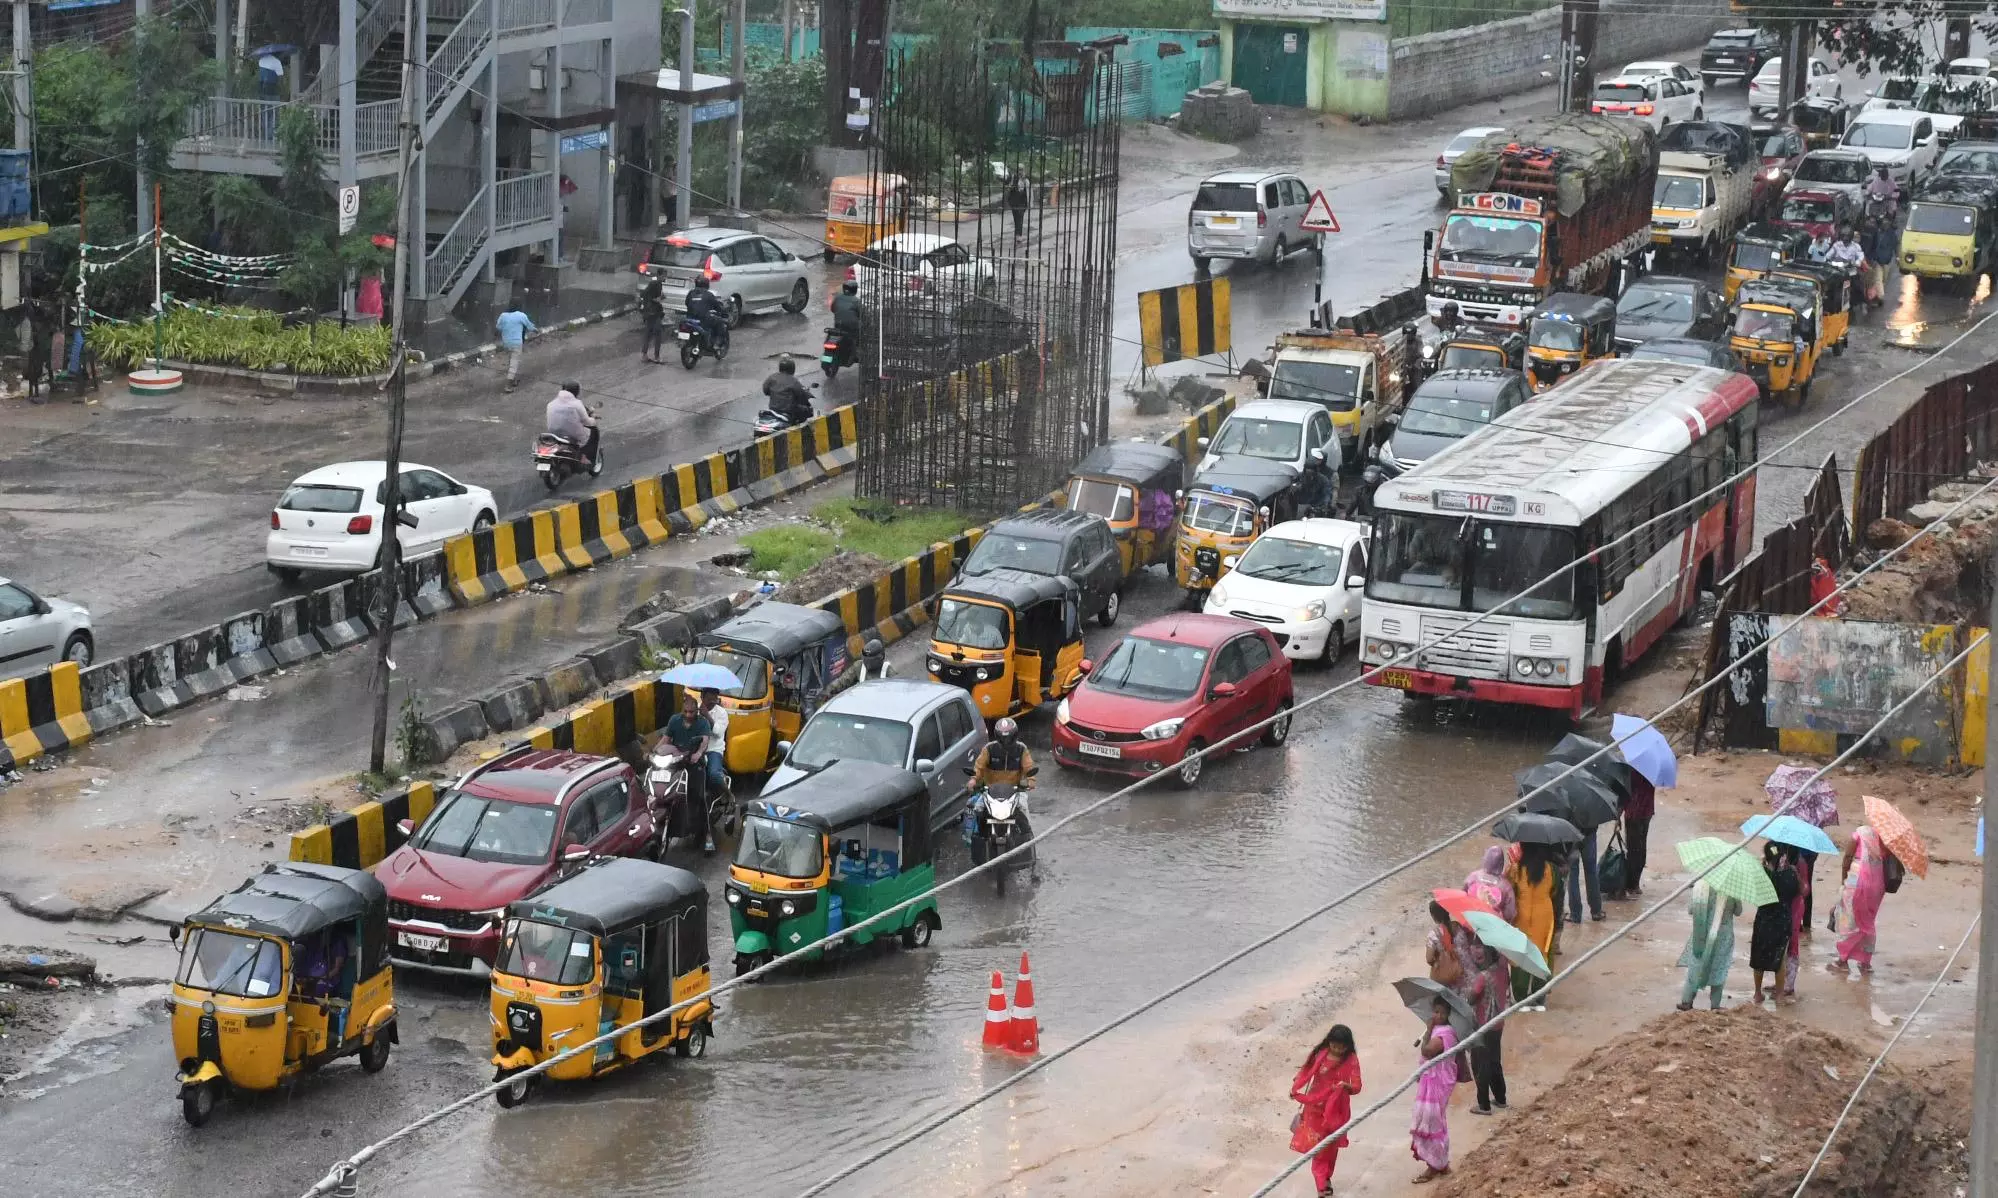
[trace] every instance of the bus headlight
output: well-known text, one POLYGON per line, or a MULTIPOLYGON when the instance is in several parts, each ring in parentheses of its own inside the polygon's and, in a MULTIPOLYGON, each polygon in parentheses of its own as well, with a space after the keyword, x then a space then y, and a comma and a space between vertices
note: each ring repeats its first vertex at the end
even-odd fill
POLYGON ((1541 659, 1534 663, 1534 673, 1543 679, 1553 676, 1553 663, 1546 659, 1541 659))
POLYGON ((1522 678, 1529 678, 1534 675, 1536 662, 1532 658, 1522 657, 1515 660, 1515 673, 1522 678))

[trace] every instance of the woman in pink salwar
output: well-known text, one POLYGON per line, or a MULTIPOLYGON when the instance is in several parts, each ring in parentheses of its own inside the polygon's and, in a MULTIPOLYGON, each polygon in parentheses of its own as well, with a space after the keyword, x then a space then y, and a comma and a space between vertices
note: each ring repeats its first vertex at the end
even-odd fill
POLYGON ((1886 865, 1889 855, 1871 825, 1862 825, 1855 832, 1852 843, 1845 852, 1842 864, 1844 885, 1841 907, 1840 929, 1844 933, 1836 945, 1837 959, 1826 967, 1836 972, 1845 972, 1849 962, 1857 961, 1861 974, 1869 973, 1876 946, 1876 919, 1886 886, 1886 865))
POLYGON ((1449 1172, 1450 1160, 1447 1108, 1459 1074, 1457 1057, 1451 1053, 1457 1042, 1457 1035, 1449 1022, 1451 1007, 1442 997, 1434 999, 1428 1030, 1419 1045, 1422 1058, 1428 1062, 1418 1083, 1411 1121, 1412 1154, 1426 1166, 1413 1180, 1416 1184, 1425 1183, 1449 1172))

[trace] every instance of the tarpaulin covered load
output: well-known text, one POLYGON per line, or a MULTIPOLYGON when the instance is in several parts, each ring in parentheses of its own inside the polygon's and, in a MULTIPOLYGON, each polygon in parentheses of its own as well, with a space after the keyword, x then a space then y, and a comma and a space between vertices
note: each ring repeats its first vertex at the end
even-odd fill
POLYGON ((1737 167, 1759 159, 1752 131, 1748 126, 1705 121, 1687 121, 1671 125, 1657 141, 1660 152, 1682 152, 1721 155, 1729 166, 1737 167))
POLYGON ((1503 161, 1510 156, 1517 165, 1551 170, 1555 181, 1555 208, 1564 217, 1580 210, 1590 197, 1655 168, 1657 150, 1651 128, 1640 122, 1580 114, 1525 119, 1513 127, 1490 134, 1456 160, 1452 172, 1452 186, 1458 193, 1490 191, 1503 161))

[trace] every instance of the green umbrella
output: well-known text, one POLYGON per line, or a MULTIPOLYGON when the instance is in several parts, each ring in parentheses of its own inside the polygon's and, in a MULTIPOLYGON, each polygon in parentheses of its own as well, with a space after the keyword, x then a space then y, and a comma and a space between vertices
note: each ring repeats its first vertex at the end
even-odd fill
POLYGON ((1541 952, 1528 936, 1499 916, 1481 911, 1469 911, 1466 917, 1469 926, 1480 941, 1520 968, 1542 979, 1549 978, 1551 970, 1541 952))
POLYGON ((1700 873, 1719 863, 1703 880, 1717 893, 1737 899, 1750 908, 1778 902, 1778 896, 1766 873, 1757 861, 1730 843, 1715 837, 1700 837, 1676 845, 1679 858, 1687 869, 1700 873))

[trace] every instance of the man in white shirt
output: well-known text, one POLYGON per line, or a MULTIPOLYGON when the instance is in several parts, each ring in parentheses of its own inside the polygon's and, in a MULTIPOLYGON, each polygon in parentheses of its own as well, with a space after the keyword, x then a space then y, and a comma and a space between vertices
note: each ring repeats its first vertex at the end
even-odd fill
MULTIPOLYGON (((729 717, 727 707, 721 702, 718 689, 702 688, 700 699, 702 713, 712 725, 712 732, 708 740, 705 761, 707 776, 707 794, 711 801, 713 796, 723 793, 728 784, 724 761, 729 717)), ((704 811, 700 815, 706 825, 704 851, 711 852, 714 848, 712 823, 707 821, 704 811)))

